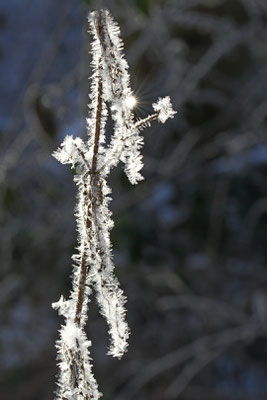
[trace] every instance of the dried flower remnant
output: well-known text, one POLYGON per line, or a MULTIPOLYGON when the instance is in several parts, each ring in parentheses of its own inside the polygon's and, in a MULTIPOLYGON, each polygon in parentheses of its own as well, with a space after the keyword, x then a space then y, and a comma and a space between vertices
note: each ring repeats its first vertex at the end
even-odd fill
POLYGON ((120 359, 128 347, 129 328, 125 320, 125 297, 113 272, 114 268, 110 238, 110 231, 113 226, 109 204, 111 191, 106 182, 109 171, 121 161, 125 164, 125 172, 132 185, 143 179, 140 171, 143 166, 140 151, 144 141, 139 132, 156 119, 163 123, 169 118, 173 118, 174 113, 169 97, 160 99, 153 106, 155 113, 141 120, 136 121, 133 112, 136 101, 131 89, 127 63, 123 54, 123 46, 118 25, 114 21, 106 9, 89 14, 89 25, 93 40, 91 47, 93 75, 92 74, 89 113, 87 127, 88 137, 86 143, 81 139, 67 136, 57 151, 52 155, 63 164, 70 164, 76 171, 74 180, 78 187, 78 199, 75 215, 77 220, 78 238, 78 252, 73 256, 74 266, 72 293, 67 301, 61 296, 60 300, 52 305, 66 320, 60 331, 60 338, 57 342, 59 365, 59 376, 57 398, 63 400, 84 400, 98 399, 101 395, 93 375, 89 350, 91 343, 87 340, 84 329, 86 325, 89 297, 93 288, 101 312, 108 324, 111 341, 109 354, 120 359), (108 108, 114 122, 114 131, 109 145, 105 145, 105 127, 108 108))

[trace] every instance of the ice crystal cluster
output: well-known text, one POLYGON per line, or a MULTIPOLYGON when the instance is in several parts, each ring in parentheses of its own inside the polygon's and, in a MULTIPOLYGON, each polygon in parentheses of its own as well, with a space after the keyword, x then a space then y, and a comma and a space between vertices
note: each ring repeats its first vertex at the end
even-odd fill
POLYGON ((93 37, 91 48, 93 74, 91 80, 91 90, 87 128, 88 136, 86 141, 68 135, 53 156, 63 164, 70 164, 75 171, 74 179, 78 187, 78 198, 76 210, 78 237, 77 253, 73 256, 74 266, 72 293, 67 301, 62 297, 52 306, 66 319, 60 330, 60 337, 56 345, 58 350, 59 372, 57 399, 64 400, 85 400, 98 399, 100 395, 96 381, 93 375, 89 350, 91 343, 86 337, 85 330, 89 298, 93 289, 100 311, 107 323, 111 340, 109 354, 119 359, 127 349, 129 329, 125 319, 125 297, 113 272, 114 268, 110 238, 110 231, 113 225, 109 208, 111 190, 107 185, 106 179, 111 169, 121 161, 124 163, 124 170, 130 182, 134 184, 143 179, 140 171, 143 165, 140 150, 144 141, 139 132, 153 120, 157 120, 163 123, 175 115, 169 97, 158 100, 153 106, 155 113, 141 120, 135 120, 133 110, 136 100, 131 90, 127 63, 123 55, 123 46, 118 25, 114 21, 106 9, 89 14, 89 30, 93 37), (105 144, 105 127, 108 111, 114 123, 114 131, 109 144, 105 144))

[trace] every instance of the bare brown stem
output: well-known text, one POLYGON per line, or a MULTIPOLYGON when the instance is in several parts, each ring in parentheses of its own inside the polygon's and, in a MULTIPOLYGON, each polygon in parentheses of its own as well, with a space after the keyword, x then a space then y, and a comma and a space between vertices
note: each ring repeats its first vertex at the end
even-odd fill
MULTIPOLYGON (((92 174, 93 176, 96 172, 97 162, 97 158, 99 147, 100 132, 101 126, 102 103, 102 95, 103 85, 100 73, 99 75, 98 80, 97 96, 96 117, 95 127, 94 140, 94 145, 92 163, 92 174)), ((103 35, 103 27, 102 22, 100 17, 99 17, 96 22, 96 29, 98 33, 98 34, 100 41, 103 35)), ((101 67, 101 65, 98 65, 99 70, 101 67)))
POLYGON ((92 174, 93 176, 96 172, 97 162, 97 158, 99 147, 100 132, 101 124, 102 104, 102 82, 101 78, 99 78, 98 87, 98 96, 97 101, 96 118, 95 128, 94 141, 94 145, 92 163, 92 174))
POLYGON ((152 121, 157 119, 159 114, 157 113, 153 113, 155 114, 150 115, 147 117, 139 121, 134 125, 136 129, 144 127, 152 121))
POLYGON ((85 257, 85 251, 84 251, 81 258, 80 272, 78 286, 78 293, 76 307, 75 315, 75 319, 74 320, 76 324, 80 325, 83 303, 85 288, 87 272, 87 269, 85 257))

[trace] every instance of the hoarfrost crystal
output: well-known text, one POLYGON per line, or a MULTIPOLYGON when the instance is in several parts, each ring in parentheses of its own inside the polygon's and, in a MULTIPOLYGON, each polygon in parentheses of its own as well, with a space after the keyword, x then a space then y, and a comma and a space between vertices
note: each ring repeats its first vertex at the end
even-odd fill
POLYGON ((131 89, 127 63, 123 55, 123 48, 118 25, 114 22, 107 9, 89 14, 89 25, 93 40, 91 47, 93 74, 91 80, 91 88, 88 120, 87 125, 88 137, 86 142, 79 138, 66 137, 58 150, 52 155, 63 164, 70 164, 75 170, 74 180, 78 187, 78 198, 76 212, 78 235, 78 252, 73 256, 74 266, 72 293, 67 301, 61 296, 58 302, 51 304, 66 320, 60 331, 60 338, 57 343, 60 373, 58 384, 57 399, 96 400, 101 396, 92 371, 89 349, 92 343, 86 339, 85 330, 89 299, 92 289, 94 290, 101 314, 107 321, 111 342, 108 353, 119 359, 128 348, 129 329, 125 319, 125 297, 114 274, 110 233, 113 223, 109 206, 111 191, 107 184, 106 179, 111 169, 121 161, 125 164, 125 172, 131 183, 135 184, 143 178, 140 172, 143 165, 140 150, 143 144, 143 138, 140 134, 141 130, 150 124, 152 120, 158 120, 163 123, 174 115, 169 96, 161 99, 153 105, 155 113, 141 120, 136 121, 133 112, 136 101, 131 89), (105 125, 109 108, 114 124, 114 131, 109 145, 105 145, 105 125))
POLYGON ((165 123, 168 118, 173 118, 176 113, 177 112, 173 110, 169 95, 163 98, 159 98, 157 102, 152 104, 153 108, 157 113, 158 111, 158 118, 160 122, 165 123))

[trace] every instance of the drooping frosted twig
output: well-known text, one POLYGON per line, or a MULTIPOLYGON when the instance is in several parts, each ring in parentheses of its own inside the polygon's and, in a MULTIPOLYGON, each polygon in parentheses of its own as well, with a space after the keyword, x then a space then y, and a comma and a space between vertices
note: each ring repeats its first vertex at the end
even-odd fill
POLYGON ((70 164, 76 171, 74 179, 78 187, 78 198, 76 212, 78 235, 78 253, 73 256, 74 263, 73 286, 69 300, 61 299, 52 305, 66 320, 60 331, 60 338, 57 343, 60 370, 57 395, 58 399, 87 400, 100 398, 100 394, 91 369, 89 350, 90 343, 86 338, 84 329, 87 318, 88 304, 91 289, 95 291, 100 311, 108 323, 111 340, 109 354, 120 358, 127 349, 129 329, 125 319, 125 297, 113 272, 114 268, 110 238, 110 231, 113 225, 109 208, 111 189, 107 186, 106 179, 111 169, 121 161, 125 164, 125 171, 132 185, 143 179, 140 173, 142 166, 140 151, 144 141, 139 132, 156 119, 162 123, 175 115, 169 97, 158 100, 153 106, 155 113, 139 121, 135 121, 132 109, 135 102, 131 89, 127 63, 123 56, 123 47, 118 26, 106 10, 90 13, 89 20, 90 31, 93 37, 92 47, 92 66, 93 70, 87 126, 88 136, 86 143, 81 139, 67 136, 59 148, 53 155, 63 164, 70 164), (105 127, 108 108, 114 122, 114 132, 109 145, 105 145, 105 127))

